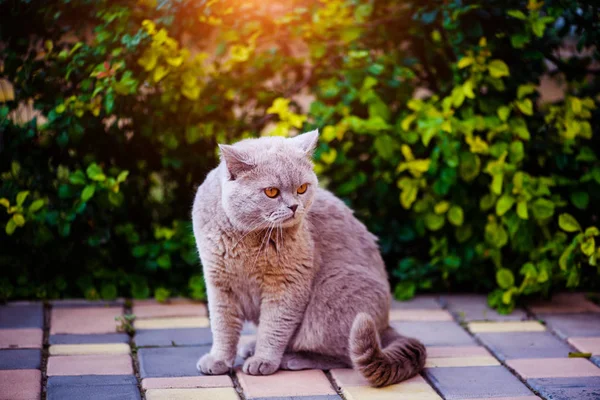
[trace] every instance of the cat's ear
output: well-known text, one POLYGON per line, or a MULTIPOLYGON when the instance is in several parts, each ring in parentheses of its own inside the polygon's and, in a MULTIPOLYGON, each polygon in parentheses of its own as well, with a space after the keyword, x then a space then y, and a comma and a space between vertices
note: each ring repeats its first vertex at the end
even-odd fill
POLYGON ((304 152, 307 156, 311 157, 317 145, 319 134, 318 129, 298 135, 290 139, 294 145, 304 152))
POLYGON ((255 167, 255 164, 251 157, 245 152, 231 145, 219 144, 220 154, 221 152, 221 158, 225 163, 230 175, 230 179, 235 180, 239 174, 249 171, 255 167))

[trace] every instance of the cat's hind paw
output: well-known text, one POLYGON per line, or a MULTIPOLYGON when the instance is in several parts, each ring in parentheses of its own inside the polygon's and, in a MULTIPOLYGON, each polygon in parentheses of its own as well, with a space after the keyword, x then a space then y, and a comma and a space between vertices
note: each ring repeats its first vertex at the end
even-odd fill
POLYGON ((256 340, 252 341, 244 344, 238 347, 238 356, 245 360, 246 359, 254 355, 256 346, 256 340))
POLYGON ((197 370, 203 374, 212 375, 222 375, 228 373, 231 368, 225 361, 216 359, 209 353, 201 357, 198 361, 196 365, 197 370))
POLYGON ((242 369, 244 373, 251 375, 270 375, 274 373, 279 369, 280 362, 266 359, 258 357, 255 355, 246 360, 244 364, 242 369))

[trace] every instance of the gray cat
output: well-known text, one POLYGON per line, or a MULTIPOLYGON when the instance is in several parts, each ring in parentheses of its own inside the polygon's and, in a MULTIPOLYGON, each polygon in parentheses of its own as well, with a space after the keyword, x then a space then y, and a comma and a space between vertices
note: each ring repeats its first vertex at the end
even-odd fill
POLYGON ((209 310, 214 341, 210 352, 198 360, 197 367, 204 374, 225 374, 232 368, 243 323, 246 319, 258 325, 257 341, 239 349, 244 361, 243 372, 254 375, 268 375, 278 370, 323 369, 354 367, 374 386, 383 386, 399 382, 417 374, 425 365, 426 349, 418 340, 402 336, 389 326, 390 290, 385 268, 375 238, 345 204, 328 191, 319 188, 311 160, 318 138, 318 131, 314 131, 291 138, 273 137, 243 140, 233 145, 220 145, 222 162, 210 172, 196 194, 192 215, 194 232, 206 280, 209 310))

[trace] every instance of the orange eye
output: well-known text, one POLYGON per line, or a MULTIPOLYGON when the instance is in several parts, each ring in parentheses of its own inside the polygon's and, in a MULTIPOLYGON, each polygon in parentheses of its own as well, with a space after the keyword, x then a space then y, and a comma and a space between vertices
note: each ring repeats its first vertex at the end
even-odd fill
POLYGON ((266 195, 270 198, 274 198, 278 196, 279 194, 279 189, 270 187, 271 188, 266 188, 264 191, 266 195))
POLYGON ((298 195, 299 194, 303 194, 307 191, 308 185, 308 184, 304 183, 306 184, 302 184, 297 190, 298 195))

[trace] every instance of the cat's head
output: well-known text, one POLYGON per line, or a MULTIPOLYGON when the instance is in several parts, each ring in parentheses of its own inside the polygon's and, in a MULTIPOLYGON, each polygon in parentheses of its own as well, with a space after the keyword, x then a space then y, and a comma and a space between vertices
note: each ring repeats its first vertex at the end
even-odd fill
POLYGON ((311 159, 318 140, 318 131, 316 130, 291 138, 271 137, 244 140, 232 145, 220 145, 222 165, 222 202, 226 215, 238 229, 248 231, 278 226, 289 227, 298 224, 311 206, 318 184, 311 159))

